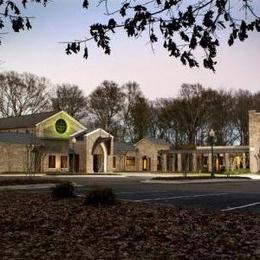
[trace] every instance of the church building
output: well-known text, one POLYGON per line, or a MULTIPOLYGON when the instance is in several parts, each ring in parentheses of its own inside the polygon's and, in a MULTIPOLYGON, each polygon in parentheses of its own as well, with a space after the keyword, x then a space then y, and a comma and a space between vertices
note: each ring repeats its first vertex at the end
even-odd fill
POLYGON ((63 111, 57 112, 54 111, 16 117, 12 117, 0 119, 0 173, 17 172, 83 172, 103 172, 112 171, 113 137, 108 133, 101 129, 88 132, 85 126, 63 111))
POLYGON ((18 173, 22 172, 33 173, 49 172, 62 173, 80 173, 135 172, 212 172, 226 172, 241 169, 245 171, 250 169, 251 172, 260 172, 260 112, 254 111, 249 111, 249 146, 214 146, 214 150, 209 146, 198 146, 193 149, 185 150, 177 150, 173 148, 171 144, 162 139, 148 138, 144 138, 140 140, 135 144, 116 142, 111 134, 102 129, 90 130, 72 117, 64 111, 54 111, 35 114, 0 119, 0 173, 18 173))

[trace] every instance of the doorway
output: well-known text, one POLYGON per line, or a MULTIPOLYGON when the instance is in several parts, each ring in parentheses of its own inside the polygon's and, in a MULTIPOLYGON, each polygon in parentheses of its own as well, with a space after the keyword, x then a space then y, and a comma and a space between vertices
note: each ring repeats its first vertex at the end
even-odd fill
POLYGON ((142 158, 142 170, 145 171, 149 170, 150 164, 150 159, 145 156, 142 158))
POLYGON ((93 157, 93 171, 96 172, 103 172, 103 155, 101 154, 94 154, 93 157))

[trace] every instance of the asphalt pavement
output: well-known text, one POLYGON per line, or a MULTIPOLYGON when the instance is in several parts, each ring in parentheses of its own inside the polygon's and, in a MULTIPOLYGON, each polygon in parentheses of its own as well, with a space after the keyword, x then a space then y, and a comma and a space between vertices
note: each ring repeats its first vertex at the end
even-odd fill
MULTIPOLYGON (((60 177, 55 177, 66 181, 70 181, 76 183, 76 193, 83 196, 91 189, 96 186, 103 186, 112 188, 115 192, 118 198, 121 199, 138 203, 157 203, 167 205, 171 205, 184 208, 200 208, 212 211, 219 211, 260 214, 260 180, 235 180, 227 182, 189 183, 154 183, 144 182, 144 181, 150 178, 145 176, 140 177, 122 176, 110 176, 104 177, 100 176, 82 177, 60 177)), ((29 185, 27 189, 23 188, 22 191, 41 192, 49 192, 49 187, 42 185, 38 188, 29 185)))
POLYGON ((247 212, 260 214, 260 180, 240 180, 229 182, 199 183, 170 184, 158 183, 144 183, 145 177, 129 177, 115 178, 111 177, 107 178, 103 177, 82 178, 71 178, 69 180, 83 186, 77 187, 77 194, 84 195, 89 190, 95 186, 102 186, 111 187, 117 194, 118 198, 138 203, 140 202, 165 204, 185 208, 201 208, 213 211, 240 212, 246 213, 247 212))

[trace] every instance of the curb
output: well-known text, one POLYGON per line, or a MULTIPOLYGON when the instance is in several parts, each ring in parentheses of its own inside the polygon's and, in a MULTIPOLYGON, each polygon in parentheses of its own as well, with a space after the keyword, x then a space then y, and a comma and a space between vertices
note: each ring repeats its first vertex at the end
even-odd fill
POLYGON ((152 184, 150 183, 159 184, 193 184, 210 183, 217 183, 234 182, 251 182, 256 181, 258 180, 248 179, 243 179, 239 180, 239 179, 234 180, 230 179, 220 180, 222 179, 210 180, 188 180, 190 181, 182 180, 175 180, 177 181, 171 180, 148 180, 150 179, 142 181, 141 182, 141 183, 152 184))
MULTIPOLYGON (((54 187, 60 183, 50 183, 46 184, 39 184, 21 185, 14 185, 0 186, 0 191, 7 190, 33 190, 44 189, 48 189, 54 187)), ((74 183, 74 187, 81 187, 85 185, 81 185, 74 183)))

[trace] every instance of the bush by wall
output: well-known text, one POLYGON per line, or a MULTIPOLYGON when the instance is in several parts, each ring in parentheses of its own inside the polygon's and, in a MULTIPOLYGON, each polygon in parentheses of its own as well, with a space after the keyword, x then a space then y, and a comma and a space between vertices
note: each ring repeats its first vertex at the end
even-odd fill
POLYGON ((85 200, 85 204, 88 205, 112 205, 116 203, 116 196, 114 192, 111 188, 103 187, 95 187, 87 193, 85 200))
POLYGON ((69 182, 63 182, 65 183, 58 184, 53 188, 51 190, 51 194, 53 198, 66 198, 73 197, 75 196, 74 191, 75 191, 75 187, 74 187, 73 183, 69 182))

